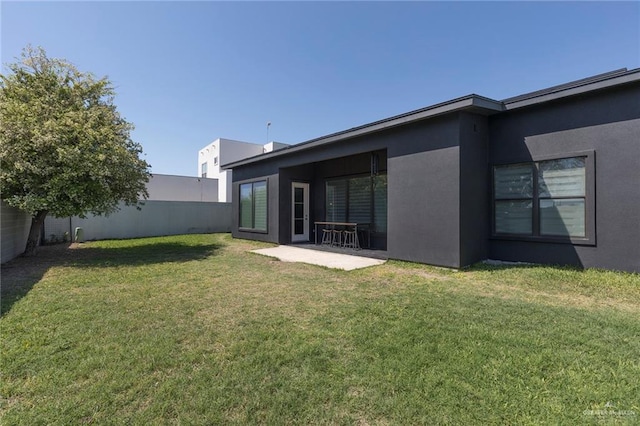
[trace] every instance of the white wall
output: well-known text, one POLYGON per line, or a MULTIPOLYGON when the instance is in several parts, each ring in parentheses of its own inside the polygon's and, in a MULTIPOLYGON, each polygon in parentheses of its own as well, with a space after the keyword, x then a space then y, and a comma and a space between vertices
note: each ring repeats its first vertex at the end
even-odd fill
POLYGON ((4 201, 0 201, 0 220, 1 224, 0 231, 0 262, 4 263, 16 257, 24 252, 25 247, 31 224, 31 217, 26 213, 18 209, 6 205, 4 201))
POLYGON ((221 170, 220 165, 261 154, 263 153, 263 146, 251 143, 221 138, 219 138, 200 150, 198 156, 198 176, 202 177, 203 173, 202 166, 205 162, 207 166, 206 178, 218 179, 218 201, 223 202, 231 202, 232 196, 230 189, 231 175, 231 171, 225 170, 221 170))
POLYGON ((195 201, 218 202, 218 181, 215 179, 157 174, 154 173, 147 185, 149 196, 148 200, 175 201, 195 201))
POLYGON ((71 242, 73 238, 72 218, 66 217, 62 218, 58 218, 48 215, 45 219, 43 232, 44 240, 51 243, 65 241, 65 232, 68 233, 66 241, 71 242))
POLYGON ((217 176, 219 192, 220 201, 224 200, 226 202, 232 202, 232 170, 221 170, 217 176))
POLYGON ((80 227, 84 228, 85 239, 131 238, 149 236, 173 235, 187 233, 230 232, 231 222, 231 205, 226 203, 217 203, 218 191, 218 182, 216 179, 154 174, 147 185, 149 196, 139 212, 134 206, 120 205, 120 210, 108 216, 90 216, 84 220, 78 217, 57 218, 49 216, 45 219, 44 230, 44 239, 48 242, 62 242, 66 231, 73 240, 75 228, 80 227))
POLYGON ((263 146, 265 153, 270 152, 288 147, 291 145, 277 142, 271 142, 263 146))
POLYGON ((263 145, 256 144, 225 139, 219 139, 220 145, 219 151, 220 157, 219 165, 218 166, 250 157, 256 156, 262 154, 264 151, 263 145))
POLYGON ((50 239, 51 234, 55 234, 60 241, 64 232, 69 232, 72 238, 76 227, 82 227, 85 240, 118 239, 199 233, 230 232, 232 220, 231 203, 168 201, 152 201, 146 200, 140 211, 134 206, 126 206, 122 205, 120 210, 108 216, 95 216, 91 215, 83 219, 78 217, 68 218, 48 218, 45 222, 45 238, 50 239))
POLYGON ((207 178, 211 178, 218 179, 218 200, 221 202, 232 202, 231 184, 232 180, 232 170, 221 170, 220 166, 229 163, 258 155, 289 146, 283 143, 273 142, 263 145, 221 138, 219 138, 199 151, 198 158, 198 176, 202 178, 202 167, 203 163, 207 163, 207 178))

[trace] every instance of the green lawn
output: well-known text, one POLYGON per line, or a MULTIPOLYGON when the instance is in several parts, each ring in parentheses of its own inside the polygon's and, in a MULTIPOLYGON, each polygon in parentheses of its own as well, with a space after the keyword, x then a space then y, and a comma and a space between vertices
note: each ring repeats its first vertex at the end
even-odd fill
POLYGON ((0 424, 359 424, 640 424, 640 275, 543 267, 479 267, 458 271, 400 262, 349 272, 282 262, 247 252, 267 245, 235 239, 219 234, 87 243, 76 249, 44 251, 39 259, 19 259, 3 268, 0 379, 0 424))

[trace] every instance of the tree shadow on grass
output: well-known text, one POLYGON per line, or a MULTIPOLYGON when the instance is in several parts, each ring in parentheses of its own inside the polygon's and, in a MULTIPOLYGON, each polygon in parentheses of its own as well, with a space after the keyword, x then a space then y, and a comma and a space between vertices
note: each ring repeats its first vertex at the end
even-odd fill
POLYGON ((105 268, 149 265, 175 262, 179 263, 191 261, 203 260, 215 255, 223 245, 215 244, 190 245, 177 242, 151 242, 143 244, 123 247, 95 247, 88 245, 66 244, 40 247, 36 257, 19 257, 2 265, 1 271, 0 300, 0 318, 8 313, 17 301, 28 294, 31 289, 40 281, 48 270, 53 267, 96 268, 105 268))
POLYGON ((134 266, 174 262, 183 262, 203 260, 215 255, 216 251, 223 246, 217 244, 191 245, 174 242, 160 242, 141 245, 124 247, 82 247, 71 251, 75 252, 72 259, 68 262, 68 266, 79 267, 107 267, 134 266))

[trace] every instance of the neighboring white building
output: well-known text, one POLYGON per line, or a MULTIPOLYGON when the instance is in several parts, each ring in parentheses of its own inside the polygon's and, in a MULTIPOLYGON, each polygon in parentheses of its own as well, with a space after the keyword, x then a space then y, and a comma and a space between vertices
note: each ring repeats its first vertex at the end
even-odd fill
POLYGON ((169 175, 153 174, 147 185, 147 190, 149 194, 148 200, 171 201, 193 201, 214 202, 218 202, 218 188, 219 182, 214 179, 205 179, 197 177, 192 177, 169 175))
POLYGON ((198 160, 198 176, 202 178, 214 178, 218 180, 218 202, 232 202, 232 170, 221 170, 220 166, 229 163, 287 147, 290 145, 274 142, 263 145, 221 138, 219 138, 199 151, 198 160))

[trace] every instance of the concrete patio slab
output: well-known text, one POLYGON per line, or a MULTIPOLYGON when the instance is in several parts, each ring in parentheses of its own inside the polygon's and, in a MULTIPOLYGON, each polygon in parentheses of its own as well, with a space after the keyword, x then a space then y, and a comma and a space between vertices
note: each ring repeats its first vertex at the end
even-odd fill
POLYGON ((341 269, 347 271, 384 264, 385 260, 376 259, 358 256, 320 251, 289 246, 282 245, 277 247, 254 250, 251 252, 271 257, 275 257, 282 261, 289 262, 299 262, 328 267, 328 268, 341 269))

